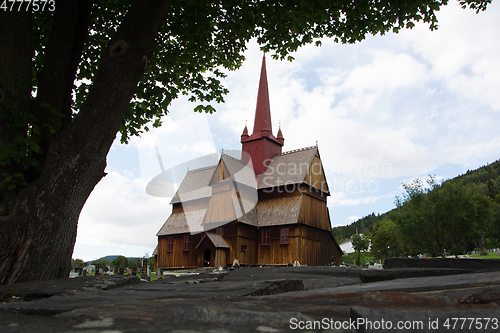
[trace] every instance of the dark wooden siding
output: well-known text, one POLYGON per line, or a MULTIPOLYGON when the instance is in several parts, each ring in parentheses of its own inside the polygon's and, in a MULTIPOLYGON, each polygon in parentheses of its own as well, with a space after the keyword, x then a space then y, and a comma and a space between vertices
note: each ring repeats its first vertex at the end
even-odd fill
POLYGON ((299 260, 299 253, 296 251, 299 249, 298 242, 300 241, 298 235, 298 225, 280 225, 282 226, 277 226, 261 228, 258 231, 258 265, 282 265, 293 264, 295 260, 299 260), (280 232, 282 228, 289 228, 289 244, 280 244, 280 232), (262 245, 262 230, 270 230, 270 245, 262 245))
POLYGON ((312 194, 307 190, 303 189, 303 197, 300 212, 299 218, 299 222, 317 228, 329 231, 331 230, 331 227, 328 213, 326 200, 322 200, 318 197, 313 189, 312 194))
POLYGON ((300 264, 315 265, 319 266, 331 264, 333 262, 337 264, 341 264, 341 254, 334 242, 333 237, 330 232, 305 225, 301 225, 298 229, 300 236, 300 242, 299 246, 301 250, 300 259, 300 264))
POLYGON ((258 265, 258 250, 259 242, 258 231, 256 227, 252 226, 242 223, 238 223, 235 225, 237 228, 237 237, 232 238, 231 249, 231 256, 232 260, 237 259, 240 263, 240 265, 258 265), (247 253, 241 251, 242 246, 247 246, 247 253))
POLYGON ((195 248, 201 239, 201 234, 191 235, 188 233, 180 234, 168 236, 162 236, 158 238, 158 247, 157 266, 167 268, 195 267, 198 266, 197 250, 195 248), (184 235, 190 235, 190 251, 184 251, 184 235), (173 251, 168 253, 168 238, 173 236, 173 251))

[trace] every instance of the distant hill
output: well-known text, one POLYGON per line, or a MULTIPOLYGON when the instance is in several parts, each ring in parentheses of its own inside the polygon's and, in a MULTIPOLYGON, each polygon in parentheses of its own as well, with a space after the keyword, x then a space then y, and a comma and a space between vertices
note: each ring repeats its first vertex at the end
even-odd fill
MULTIPOLYGON (((89 263, 95 262, 101 259, 109 259, 107 260, 112 261, 121 255, 109 255, 104 257, 103 257, 93 260, 89 261, 89 263)), ((141 258, 143 258, 139 256, 137 257, 127 257, 127 260, 141 258)))
MULTIPOLYGON (((500 200, 500 159, 494 162, 481 167, 475 170, 469 170, 463 174, 445 181, 448 182, 460 182, 464 185, 472 186, 476 186, 478 191, 482 194, 486 195, 493 200, 500 200)), ((383 214, 377 214, 373 213, 358 220, 346 226, 332 227, 332 233, 339 243, 357 233, 362 233, 366 235, 370 234, 375 224, 383 219, 390 211, 383 214)))
POLYGON ((365 234, 366 235, 370 235, 371 231, 376 223, 382 220, 388 213, 374 215, 376 213, 372 213, 348 225, 344 226, 338 226, 332 228, 332 233, 336 239, 339 243, 346 239, 348 239, 353 235, 357 233, 365 234))

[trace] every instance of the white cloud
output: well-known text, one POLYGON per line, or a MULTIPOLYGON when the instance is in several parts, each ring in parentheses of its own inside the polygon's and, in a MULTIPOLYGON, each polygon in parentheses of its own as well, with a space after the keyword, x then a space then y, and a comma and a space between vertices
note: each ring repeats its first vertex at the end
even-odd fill
POLYGON ((156 233, 168 216, 171 210, 168 198, 157 198, 147 195, 145 189, 146 183, 145 179, 131 179, 111 171, 96 187, 87 201, 79 219, 78 242, 89 245, 109 245, 119 246, 124 244, 136 246, 147 246, 153 249, 156 245, 156 233))

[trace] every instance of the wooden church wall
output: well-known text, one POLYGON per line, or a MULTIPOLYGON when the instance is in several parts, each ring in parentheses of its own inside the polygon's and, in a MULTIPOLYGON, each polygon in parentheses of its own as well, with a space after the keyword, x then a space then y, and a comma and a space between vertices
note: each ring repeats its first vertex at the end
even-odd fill
POLYGON ((331 230, 330 221, 327 208, 326 200, 321 200, 318 194, 314 193, 316 191, 303 190, 303 195, 302 204, 299 217, 300 222, 311 226, 317 228, 327 230, 331 230))
POLYGON ((188 232, 187 234, 180 234, 169 236, 162 236, 158 238, 158 246, 157 267, 164 267, 177 268, 186 267, 196 267, 198 264, 198 256, 197 251, 195 248, 201 239, 201 234, 190 235, 188 232), (184 251, 184 236, 189 234, 190 238, 190 247, 189 251, 184 251), (173 252, 168 252, 168 238, 173 237, 173 252))
POLYGON ((300 240, 300 264, 317 265, 328 265, 332 262, 341 263, 341 255, 334 243, 333 239, 328 231, 318 229, 305 225, 300 225, 300 235, 302 236, 300 240))
POLYGON ((257 265, 258 251, 259 241, 257 228, 240 222, 236 224, 237 230, 237 237, 235 237, 233 242, 231 245, 231 260, 238 259, 240 265, 257 265), (248 253, 242 252, 242 246, 246 246, 248 253))
POLYGON ((318 152, 314 157, 311 163, 306 176, 304 180, 306 184, 316 188, 322 192, 329 193, 329 191, 325 176, 323 167, 318 152))
POLYGON ((235 213, 233 205, 233 201, 232 197, 236 193, 231 182, 229 181, 224 181, 219 183, 212 185, 212 196, 209 203, 205 214, 204 223, 206 224, 211 223, 215 223, 225 221, 231 221, 236 219, 235 213))
POLYGON ((297 252, 300 246, 299 243, 300 240, 299 235, 299 229, 297 225, 283 225, 279 226, 269 227, 259 229, 258 254, 258 265, 282 265, 293 264, 295 260, 299 260, 297 252), (289 228, 289 244, 280 244, 280 233, 282 228, 289 228), (262 230, 270 230, 270 245, 261 245, 261 236, 262 230))

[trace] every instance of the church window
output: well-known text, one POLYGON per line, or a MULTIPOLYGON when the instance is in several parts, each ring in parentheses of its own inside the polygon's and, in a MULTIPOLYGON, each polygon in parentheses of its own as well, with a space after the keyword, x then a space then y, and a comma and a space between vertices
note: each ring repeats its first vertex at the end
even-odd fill
POLYGON ((189 251, 190 249, 190 237, 189 235, 185 235, 184 238, 184 245, 183 250, 185 251, 189 251))
POLYGON ((216 228, 216 234, 218 234, 222 236, 223 234, 224 236, 224 227, 220 227, 216 228))
POLYGON ((168 236, 167 245, 167 252, 173 252, 173 238, 171 235, 169 238, 168 236))
POLYGON ((247 246, 246 245, 242 245, 241 248, 241 252, 247 252, 248 250, 247 246))
POLYGON ((280 244, 288 244, 289 242, 289 228, 281 228, 280 233, 280 244))
POLYGON ((266 229, 262 230, 262 245, 269 245, 270 243, 270 229, 266 229))

